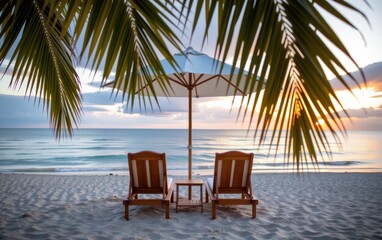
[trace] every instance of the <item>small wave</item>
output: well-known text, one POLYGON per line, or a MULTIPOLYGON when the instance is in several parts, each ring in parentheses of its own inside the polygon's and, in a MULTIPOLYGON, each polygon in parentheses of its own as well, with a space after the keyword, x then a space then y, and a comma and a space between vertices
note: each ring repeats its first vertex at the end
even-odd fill
POLYGON ((64 157, 52 157, 46 159, 49 159, 52 163, 56 163, 58 162, 61 164, 66 162, 73 163, 73 162, 80 163, 86 163, 96 161, 96 162, 103 161, 108 161, 108 162, 117 160, 118 161, 123 159, 124 160, 126 159, 126 155, 121 155, 123 154, 118 155, 114 155, 106 154, 104 155, 88 155, 80 156, 72 157, 74 156, 64 157))
POLYGON ((8 139, 7 142, 18 142, 25 141, 23 139, 8 139))
POLYGON ((346 166, 359 165, 363 164, 363 162, 357 161, 333 161, 329 162, 324 162, 320 163, 321 165, 338 166, 346 166))
POLYGON ((117 142, 118 140, 119 139, 107 138, 95 138, 90 141, 95 142, 117 142))
POLYGON ((255 158, 268 158, 268 154, 256 153, 255 154, 255 158))
MULTIPOLYGON (((208 169, 214 169, 214 165, 202 165, 200 166, 193 166, 193 169, 199 170, 208 169)), ((176 170, 188 170, 188 167, 186 166, 176 166, 172 167, 167 167, 168 172, 169 171, 176 170)))
POLYGON ((23 147, 0 147, 0 151, 4 151, 15 150, 21 149, 23 147))
POLYGON ((101 172, 118 171, 126 171, 129 169, 127 168, 122 167, 118 168, 113 168, 103 167, 99 167, 97 168, 57 168, 56 167, 55 172, 101 172))
POLYGON ((201 169, 199 170, 206 169, 214 169, 214 165, 205 165, 203 166, 198 166, 194 168, 197 169, 201 169))
POLYGON ((0 173, 44 173, 55 172, 55 168, 22 168, 18 169, 0 169, 0 173))
MULTIPOLYGON (((359 165, 364 164, 363 162, 355 161, 333 161, 329 162, 321 162, 317 163, 320 165, 327 166, 346 166, 359 165)), ((281 167, 291 165, 294 163, 290 162, 271 162, 265 163, 267 162, 256 162, 255 161, 254 166, 266 166, 271 167, 269 166, 276 167, 281 167)), ((306 163, 309 165, 313 165, 313 163, 311 162, 306 163)), ((316 164, 315 162, 314 165, 316 164)))
POLYGON ((10 169, 0 169, 0 173, 67 173, 74 172, 72 173, 79 172, 101 172, 120 171, 127 171, 128 169, 129 168, 121 167, 112 168, 108 167, 98 167, 90 168, 92 167, 88 168, 30 168, 10 169))

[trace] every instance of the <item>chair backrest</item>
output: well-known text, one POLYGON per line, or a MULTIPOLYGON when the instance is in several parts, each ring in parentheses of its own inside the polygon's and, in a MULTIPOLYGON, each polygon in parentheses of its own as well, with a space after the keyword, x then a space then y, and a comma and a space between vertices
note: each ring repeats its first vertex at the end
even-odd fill
POLYGON ((143 151, 135 153, 128 153, 128 160, 130 176, 130 189, 131 193, 150 193, 167 194, 168 187, 167 186, 166 159, 165 153, 158 153, 150 151, 143 151))
POLYGON ((239 193, 248 192, 249 189, 251 189, 251 178, 252 166, 254 155, 253 153, 245 153, 237 151, 230 151, 223 153, 216 153, 214 174, 213 191, 215 193, 239 193))

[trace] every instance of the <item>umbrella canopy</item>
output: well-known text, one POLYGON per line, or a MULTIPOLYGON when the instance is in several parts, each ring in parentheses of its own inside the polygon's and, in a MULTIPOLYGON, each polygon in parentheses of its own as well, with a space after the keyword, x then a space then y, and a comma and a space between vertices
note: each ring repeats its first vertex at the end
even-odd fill
MULTIPOLYGON (((172 66, 167 60, 162 60, 161 63, 169 81, 170 89, 172 89, 165 93, 159 84, 154 83, 158 81, 154 78, 152 84, 155 90, 156 96, 179 97, 188 97, 189 108, 188 149, 188 178, 192 179, 192 97, 204 97, 225 96, 234 95, 235 93, 244 94, 245 72, 241 79, 238 78, 239 69, 220 61, 200 52, 196 51, 191 47, 189 47, 182 53, 178 53, 173 56, 179 68, 175 69, 172 66), (234 74, 230 82, 229 78, 232 72, 234 74)), ((143 91, 148 86, 144 86, 139 89, 138 88, 136 93, 138 94, 143 91)), ((106 85, 103 86, 114 87, 114 82, 104 84, 106 85)))
MULTIPOLYGON (((167 60, 162 60, 161 64, 169 80, 170 87, 173 91, 164 92, 159 86, 155 87, 155 83, 156 79, 153 79, 153 83, 157 96, 180 97, 189 97, 189 91, 191 88, 192 97, 208 97, 234 95, 236 89, 237 93, 243 93, 245 80, 243 78, 237 86, 238 81, 237 76, 233 75, 230 83, 229 79, 232 69, 234 74, 239 73, 239 69, 235 68, 231 65, 225 64, 218 60, 200 52, 196 51, 191 47, 189 47, 182 53, 178 53, 173 56, 179 68, 175 69, 167 60)), ((137 94, 144 89, 146 86, 137 90, 137 94)))

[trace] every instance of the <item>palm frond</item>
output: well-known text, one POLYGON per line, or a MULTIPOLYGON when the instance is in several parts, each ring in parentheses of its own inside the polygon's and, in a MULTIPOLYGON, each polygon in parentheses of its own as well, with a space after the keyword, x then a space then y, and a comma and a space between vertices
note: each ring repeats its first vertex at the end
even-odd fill
MULTIPOLYGON (((153 96, 157 102, 155 91, 152 86, 152 80, 153 76, 157 79, 164 92, 172 91, 168 86, 164 70, 160 63, 158 52, 165 58, 176 68, 176 65, 168 46, 171 45, 180 51, 183 47, 177 35, 182 31, 177 26, 180 17, 185 6, 172 3, 175 1, 164 1, 117 0, 115 1, 85 1, 79 11, 75 33, 76 39, 79 39, 85 28, 84 39, 84 44, 81 53, 82 57, 87 51, 94 70, 98 70, 102 64, 103 71, 103 84, 114 70, 115 71, 114 88, 122 90, 123 98, 127 97, 127 101, 134 105, 134 99, 137 90, 148 84, 145 92, 140 92, 139 96, 138 103, 146 108, 146 101, 151 99, 144 96, 148 95, 153 96), (173 29, 179 29, 175 33, 173 29), (179 5, 183 9, 178 9, 179 5)), ((150 101, 148 105, 153 105, 150 101)))
POLYGON ((9 1, 3 1, 0 5, 0 14, 1 26, 0 37, 3 41, 0 51, 0 61, 2 66, 5 59, 10 58, 6 71, 14 64, 11 75, 11 86, 14 88, 26 85, 26 95, 35 96, 40 105, 41 99, 43 107, 49 113, 50 123, 55 130, 57 138, 67 134, 71 135, 74 127, 76 127, 81 116, 81 105, 80 84, 78 76, 73 66, 72 55, 74 51, 72 36, 62 26, 66 24, 61 14, 64 12, 64 6, 52 5, 50 1, 34 0, 18 0, 20 1, 11 0, 9 1))
MULTIPOLYGON (((277 152, 283 135, 286 139, 284 151, 287 165, 292 161, 293 167, 299 170, 308 167, 307 160, 311 161, 316 168, 319 156, 325 161, 324 153, 330 160, 331 154, 331 148, 328 133, 317 123, 319 119, 323 119, 330 133, 340 146, 340 140, 338 132, 345 136, 347 131, 338 112, 345 111, 325 75, 324 67, 328 68, 350 92, 350 89, 340 74, 340 70, 349 75, 354 82, 359 83, 347 70, 343 63, 332 51, 327 45, 327 41, 341 51, 354 65, 359 67, 346 48, 318 10, 320 8, 357 30, 346 17, 337 10, 331 2, 322 0, 315 1, 305 0, 289 1, 279 0, 271 1, 251 0, 227 1, 211 0, 209 4, 211 8, 206 10, 207 18, 206 33, 211 23, 213 14, 218 13, 219 25, 215 56, 225 61, 232 47, 234 51, 233 66, 238 64, 243 72, 245 64, 250 64, 245 84, 245 93, 250 94, 247 102, 243 102, 244 116, 250 118, 250 126, 256 129, 255 137, 259 136, 261 146, 270 134, 271 143, 277 144, 277 152), (256 125, 251 125, 254 120, 255 109, 259 104, 260 110, 256 125), (260 95, 261 87, 265 84, 264 94, 260 95), (336 109, 335 104, 341 105, 340 109, 336 109), (255 105, 249 104, 253 98, 255 105)), ((339 5, 366 17, 363 13, 345 1, 334 1, 339 5)))

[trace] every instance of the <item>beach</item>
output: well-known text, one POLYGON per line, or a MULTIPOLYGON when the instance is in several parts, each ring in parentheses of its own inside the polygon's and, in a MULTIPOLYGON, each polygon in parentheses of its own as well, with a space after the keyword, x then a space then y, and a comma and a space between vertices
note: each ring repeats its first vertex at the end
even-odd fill
MULTIPOLYGON (((259 199, 256 219, 251 219, 251 206, 217 207, 217 220, 211 220, 211 203, 204 204, 204 213, 195 208, 181 208, 176 214, 174 202, 171 206, 169 220, 164 217, 165 209, 160 207, 134 206, 130 207, 130 221, 123 219, 123 209, 122 200, 126 198, 129 181, 129 176, 105 175, 90 176, 75 175, 0 174, 0 239, 179 239, 183 238, 190 239, 382 239, 382 173, 330 173, 290 174, 252 173, 253 194, 259 199)), ((181 188, 180 195, 185 195, 186 188, 181 188)), ((183 179, 187 176, 174 176, 174 179, 183 179)), ((197 178, 205 179, 209 176, 197 176, 197 178)), ((193 191, 196 198, 200 191, 193 191)))

